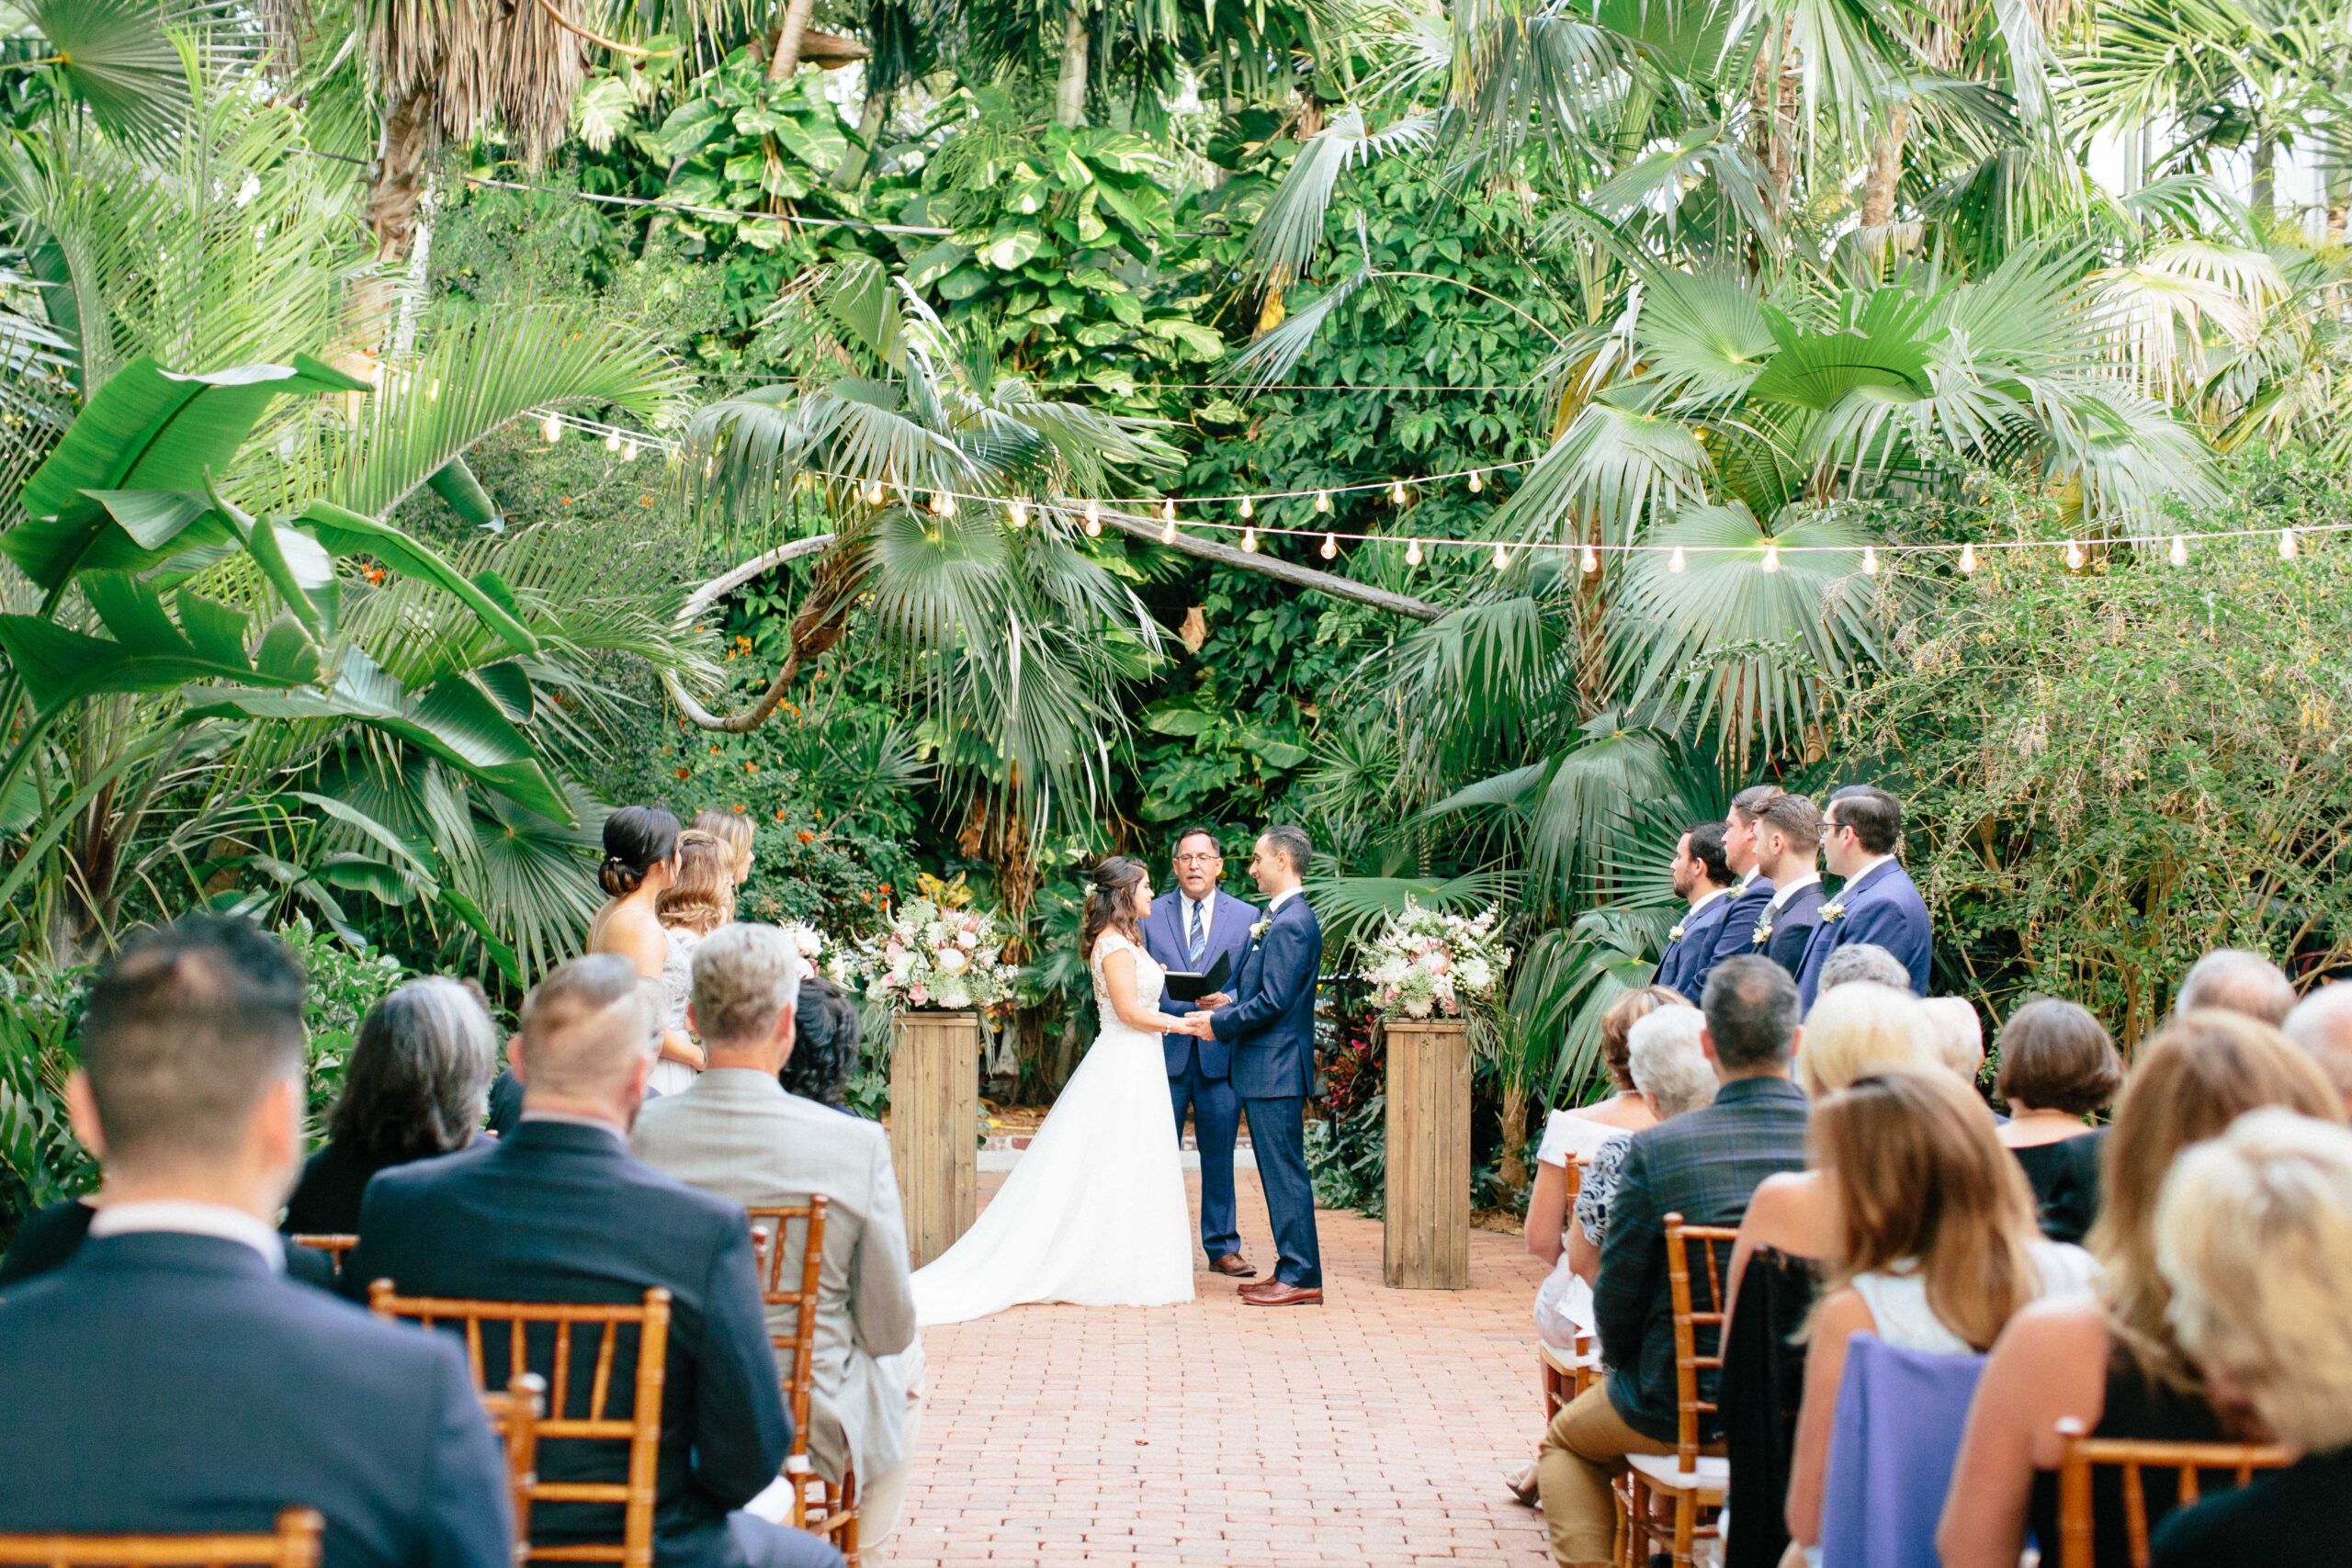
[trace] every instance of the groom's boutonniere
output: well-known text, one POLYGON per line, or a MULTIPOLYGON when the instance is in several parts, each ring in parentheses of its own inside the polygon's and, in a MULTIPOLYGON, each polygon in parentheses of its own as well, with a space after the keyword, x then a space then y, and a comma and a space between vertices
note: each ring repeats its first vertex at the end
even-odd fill
POLYGON ((1834 924, 1843 918, 1847 911, 1843 902, 1834 900, 1822 905, 1819 911, 1822 921, 1827 924, 1834 924))
POLYGON ((1249 929, 1249 936, 1253 942, 1261 941, 1271 928, 1272 920, 1268 918, 1258 920, 1249 929))
POLYGON ((1683 939, 1686 934, 1686 925, 1679 921, 1670 928, 1668 934, 1669 941, 1679 941, 1683 939))
POLYGON ((1767 944, 1772 933, 1772 925, 1769 913, 1756 923, 1752 932, 1752 946, 1761 947, 1767 944))

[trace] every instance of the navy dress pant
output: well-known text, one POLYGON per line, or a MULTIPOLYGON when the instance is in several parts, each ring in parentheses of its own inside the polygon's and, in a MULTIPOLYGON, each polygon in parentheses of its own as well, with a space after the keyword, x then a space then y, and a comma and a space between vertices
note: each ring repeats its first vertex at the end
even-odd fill
POLYGON ((1204 1251, 1211 1261, 1239 1252, 1234 1168, 1240 1103, 1228 1078, 1204 1077, 1197 1050, 1193 1051, 1183 1072, 1169 1076, 1177 1133, 1181 1140, 1188 1108, 1193 1116, 1202 1177, 1200 1232, 1204 1251))
POLYGON ((1278 1258, 1273 1278, 1283 1283, 1303 1288, 1320 1288, 1320 1265, 1312 1187, 1305 1153, 1303 1096, 1249 1098, 1241 1101, 1249 1122, 1256 1164, 1266 1197, 1278 1258))

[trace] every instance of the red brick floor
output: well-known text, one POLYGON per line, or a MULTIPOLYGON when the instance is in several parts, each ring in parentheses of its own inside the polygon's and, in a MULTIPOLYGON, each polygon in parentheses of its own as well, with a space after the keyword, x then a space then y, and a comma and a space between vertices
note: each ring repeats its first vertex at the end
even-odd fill
MULTIPOLYGON (((1310 1565, 1508 1564, 1533 1568, 1546 1561, 1537 1516, 1510 1500, 1500 1475, 1532 1456, 1540 1416, 1530 1305, 1542 1269, 1511 1235, 1473 1230, 1469 1291, 1393 1292, 1381 1285, 1381 1226, 1358 1214, 1318 1213, 1328 1294, 1321 1308, 1247 1309, 1226 1280, 1202 1270, 1193 1303, 1155 1309, 1018 1308, 990 1319, 926 1331, 931 1395, 904 1523, 871 1562, 899 1568, 954 1568, 978 1563, 1310 1565)), ((1240 1179, 1244 1254, 1263 1269, 1274 1259, 1258 1187, 1246 1172, 1240 1179)), ((982 1176, 983 1202, 1002 1179, 982 1176)))

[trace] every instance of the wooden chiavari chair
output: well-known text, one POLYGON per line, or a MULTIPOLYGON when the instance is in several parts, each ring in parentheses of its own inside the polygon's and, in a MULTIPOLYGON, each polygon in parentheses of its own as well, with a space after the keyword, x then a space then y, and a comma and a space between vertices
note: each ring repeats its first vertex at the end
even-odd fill
POLYGON ((356 1234, 297 1234, 288 1236, 288 1243, 327 1254, 335 1276, 340 1277, 350 1252, 359 1239, 356 1234))
POLYGON ((505 1325, 510 1370, 528 1368, 532 1338, 550 1344, 546 1415, 535 1424, 534 1468, 544 1443, 569 1440, 628 1442, 628 1479, 624 1482, 571 1482, 533 1479, 522 1495, 524 1505, 583 1504, 618 1505, 624 1512, 620 1541, 538 1545, 526 1539, 518 1555, 523 1562, 613 1562, 627 1568, 651 1568, 656 1477, 671 1304, 669 1291, 649 1288, 639 1304, 505 1302, 400 1296, 390 1280, 378 1280, 369 1288, 369 1306, 379 1317, 412 1319, 430 1329, 442 1323, 460 1325, 469 1366, 478 1391, 485 1390, 484 1325, 505 1325), (632 1326, 639 1330, 633 1397, 627 1416, 607 1415, 615 1393, 613 1373, 621 1330, 632 1326), (591 1329, 596 1346, 583 1415, 573 1416, 575 1325, 591 1329), (530 1336, 534 1325, 548 1325, 552 1335, 530 1336))
POLYGON ((792 1307, 794 1333, 772 1336, 793 1427, 792 1446, 784 1468, 792 1494, 793 1526, 829 1538, 853 1564, 859 1560, 858 1513, 854 1463, 847 1466, 839 1483, 817 1474, 808 1455, 812 1365, 828 1197, 815 1193, 803 1204, 746 1207, 760 1271, 763 1303, 767 1308, 792 1307), (790 1249, 785 1241, 790 1228, 797 1225, 805 1229, 797 1281, 784 1278, 790 1249))
MULTIPOLYGON (((1598 1372, 1598 1359, 1589 1336, 1578 1333, 1573 1352, 1564 1352, 1539 1341, 1539 1376, 1546 1427, 1561 1407, 1590 1386, 1598 1372)), ((1567 1223, 1573 1224, 1574 1205, 1580 1194, 1586 1160, 1573 1157, 1565 1164, 1567 1223)))
POLYGON ((2148 1568, 2153 1521, 2148 1516, 2145 1471, 2171 1472, 2177 1483, 2176 1506, 2187 1506, 2199 1499, 2202 1472, 2222 1472, 2233 1477, 2235 1486, 2246 1485, 2255 1471, 2281 1468, 2292 1461, 2290 1453, 2280 1448, 2265 1445, 2172 1442, 2086 1437, 2081 1422, 2068 1417, 2056 1424, 2064 1447, 2059 1472, 2059 1568, 2094 1568, 2094 1470, 2101 1465, 2118 1470, 2132 1568, 2148 1568))
POLYGON ((505 1393, 484 1392, 481 1396, 491 1427, 503 1442, 507 1461, 514 1533, 514 1556, 518 1564, 526 1560, 529 1538, 530 1491, 537 1483, 536 1465, 537 1428, 545 1415, 547 1384, 537 1375, 519 1369, 513 1371, 505 1393))
POLYGON ((1671 1456, 1628 1455, 1628 1470, 1619 1492, 1622 1562, 1629 1568, 1646 1562, 1653 1546, 1665 1545, 1676 1568, 1690 1568, 1695 1541, 1716 1534, 1712 1519, 1724 1502, 1730 1476, 1727 1460, 1700 1454, 1701 1416, 1716 1411, 1715 1404, 1699 1397, 1699 1375, 1705 1371, 1720 1371, 1723 1361, 1722 1332, 1730 1305, 1724 1298, 1718 1245, 1727 1254, 1738 1233, 1732 1227, 1686 1225, 1679 1213, 1664 1216, 1674 1337, 1677 1391, 1677 1452, 1671 1456), (1693 1308, 1690 1252, 1695 1242, 1705 1260, 1708 1309, 1693 1308), (1671 1505, 1671 1533, 1662 1537, 1650 1511, 1653 1497, 1671 1505), (1713 1328, 1713 1352, 1702 1355, 1698 1351, 1698 1329, 1713 1328))
POLYGON ((309 1508, 288 1507, 278 1513, 273 1532, 162 1535, 125 1534, 0 1534, 0 1563, 14 1568, 318 1568, 323 1523, 320 1514, 309 1508))

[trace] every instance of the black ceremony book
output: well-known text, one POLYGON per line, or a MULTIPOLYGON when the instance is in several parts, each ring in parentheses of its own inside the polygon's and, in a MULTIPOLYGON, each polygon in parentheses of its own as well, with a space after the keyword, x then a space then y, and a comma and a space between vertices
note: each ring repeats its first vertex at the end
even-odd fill
POLYGON ((1190 1002, 1222 990, 1231 973, 1230 954, 1221 954, 1206 974, 1170 971, 1165 974, 1165 994, 1172 999, 1190 1002))

